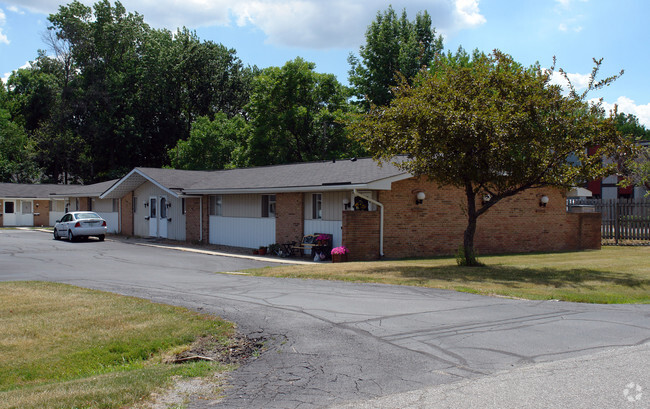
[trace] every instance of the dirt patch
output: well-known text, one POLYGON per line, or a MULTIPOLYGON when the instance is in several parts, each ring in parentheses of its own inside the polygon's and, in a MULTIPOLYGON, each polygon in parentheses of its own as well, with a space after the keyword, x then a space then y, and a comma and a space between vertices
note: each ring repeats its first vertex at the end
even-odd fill
POLYGON ((225 364, 234 364, 239 365, 248 359, 261 353, 263 349, 264 339, 260 338, 249 338, 238 333, 234 338, 230 339, 230 343, 225 345, 219 340, 213 336, 206 336, 198 338, 190 347, 189 349, 173 356, 169 361, 173 363, 181 363, 196 360, 206 360, 219 362, 225 364))
MULTIPOLYGON (((238 333, 236 336, 230 339, 230 343, 226 345, 214 336, 205 336, 198 339, 185 351, 174 355, 165 361, 171 364, 189 362, 196 360, 209 360, 228 365, 240 365, 257 356, 263 351, 265 339, 261 338, 249 338, 238 333), (192 357, 201 357, 196 359, 184 360, 192 357)), ((173 386, 167 390, 152 394, 147 401, 133 407, 133 409, 167 409, 173 407, 183 407, 192 400, 201 400, 205 405, 215 404, 221 399, 223 388, 227 386, 227 373, 216 373, 203 378, 186 378, 176 377, 173 386)))

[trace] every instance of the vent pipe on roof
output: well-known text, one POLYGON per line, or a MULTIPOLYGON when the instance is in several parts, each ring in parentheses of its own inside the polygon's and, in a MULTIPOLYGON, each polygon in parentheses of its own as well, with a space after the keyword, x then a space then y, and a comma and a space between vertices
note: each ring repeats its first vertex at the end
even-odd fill
POLYGON ((380 236, 379 240, 380 240, 379 246, 380 246, 379 252, 382 259, 384 256, 383 246, 384 242, 384 205, 381 203, 369 197, 364 196, 357 191, 357 189, 353 189, 353 202, 355 197, 360 197, 376 205, 380 208, 380 236))

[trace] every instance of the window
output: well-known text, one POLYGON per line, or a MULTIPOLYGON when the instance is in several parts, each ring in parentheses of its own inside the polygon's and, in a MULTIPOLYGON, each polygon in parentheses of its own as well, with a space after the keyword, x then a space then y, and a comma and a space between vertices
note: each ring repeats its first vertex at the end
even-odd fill
POLYGON ((112 212, 119 212, 119 199, 112 199, 112 212))
POLYGON ((322 219, 322 194, 312 194, 312 219, 322 219))
POLYGON ((4 209, 4 213, 8 214, 12 214, 15 212, 14 207, 14 202, 8 201, 3 204, 5 204, 4 209))
POLYGON ((150 203, 149 207, 150 211, 150 218, 153 219, 157 217, 156 206, 157 203, 156 198, 150 198, 150 203))
POLYGON ((160 200, 160 218, 164 219, 167 218, 167 201, 165 197, 161 197, 160 200))
POLYGON ((209 198, 209 211, 210 215, 215 216, 221 216, 222 214, 222 195, 210 195, 209 198))
POLYGON ((50 210, 54 212, 65 212, 65 202, 62 200, 51 200, 50 210))
POLYGON ((276 195, 262 195, 262 217, 266 218, 269 217, 275 217, 276 207, 276 195))
POLYGON ((185 215, 186 213, 186 203, 185 198, 182 198, 181 200, 181 204, 182 214, 185 215))
POLYGON ((132 210, 134 214, 137 213, 137 205, 138 199, 135 195, 133 198, 132 206, 132 210))
POLYGON ((32 212, 32 202, 23 200, 22 202, 21 200, 22 207, 22 213, 25 214, 31 214, 32 212))

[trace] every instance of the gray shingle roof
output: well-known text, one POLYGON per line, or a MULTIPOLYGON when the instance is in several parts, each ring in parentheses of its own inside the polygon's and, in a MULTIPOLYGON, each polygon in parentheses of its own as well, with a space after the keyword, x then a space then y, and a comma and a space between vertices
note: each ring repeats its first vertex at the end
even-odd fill
POLYGON ((52 196, 94 197, 98 196, 114 184, 117 180, 110 181, 87 185, 72 185, 50 184, 28 184, 6 183, 0 183, 0 198, 46 199, 52 196))
POLYGON ((51 194, 63 189, 65 189, 65 185, 47 184, 29 184, 7 183, 0 183, 0 198, 48 198, 51 194))
POLYGON ((304 189, 328 186, 329 187, 366 185, 373 182, 408 174, 404 171, 389 163, 383 163, 381 167, 373 160, 368 157, 356 160, 342 160, 322 162, 315 162, 213 171, 192 171, 152 168, 135 168, 140 172, 159 183, 168 189, 176 191, 182 191, 188 194, 225 191, 231 192, 257 190, 292 190, 299 191, 304 189))

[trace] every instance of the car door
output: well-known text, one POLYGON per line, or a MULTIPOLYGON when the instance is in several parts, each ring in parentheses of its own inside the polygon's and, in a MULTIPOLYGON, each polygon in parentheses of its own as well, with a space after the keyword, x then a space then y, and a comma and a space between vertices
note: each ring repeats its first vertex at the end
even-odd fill
POLYGON ((58 235, 63 237, 67 236, 69 228, 69 221, 73 219, 71 214, 65 214, 58 225, 57 229, 58 235))

